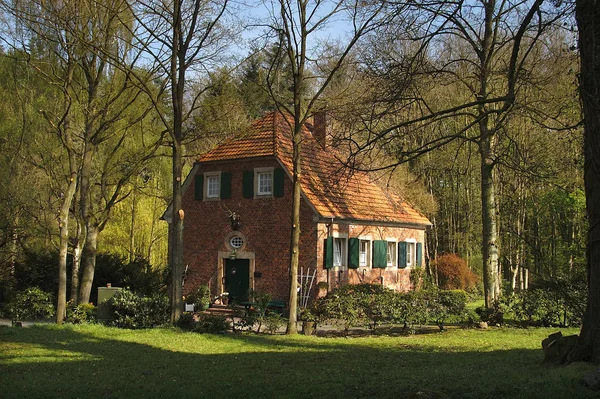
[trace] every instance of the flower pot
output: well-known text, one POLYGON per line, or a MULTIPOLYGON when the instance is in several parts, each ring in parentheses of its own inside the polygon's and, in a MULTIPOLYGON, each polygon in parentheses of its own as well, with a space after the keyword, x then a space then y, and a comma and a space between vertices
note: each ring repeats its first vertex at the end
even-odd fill
POLYGON ((316 322, 312 321, 304 321, 302 325, 302 331, 304 335, 314 335, 316 332, 316 322))

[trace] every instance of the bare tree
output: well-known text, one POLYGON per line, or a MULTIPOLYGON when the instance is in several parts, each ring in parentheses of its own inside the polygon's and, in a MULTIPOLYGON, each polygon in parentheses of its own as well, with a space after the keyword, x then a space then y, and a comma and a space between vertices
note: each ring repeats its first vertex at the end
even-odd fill
POLYGON ((272 3, 270 29, 277 39, 276 53, 267 78, 268 88, 277 108, 284 116, 284 120, 288 121, 293 146, 292 165, 293 191, 290 246, 290 265, 289 318, 287 326, 287 334, 297 334, 297 285, 299 261, 300 220, 302 139, 301 134, 303 127, 307 120, 318 108, 324 106, 320 102, 324 92, 341 68, 350 60, 352 51, 360 39, 383 21, 386 2, 378 2, 372 5, 368 2, 339 0, 330 2, 313 2, 306 0, 280 0, 272 3), (337 19, 345 20, 350 29, 342 45, 335 47, 329 47, 330 52, 324 56, 325 47, 319 45, 319 34, 325 26, 337 19), (284 59, 291 75, 291 101, 287 93, 281 93, 275 88, 279 87, 277 78, 284 59), (288 116, 292 119, 290 123, 288 116))
MULTIPOLYGON (((67 174, 57 178, 66 180, 60 195, 60 209, 58 213, 59 237, 59 280, 57 322, 61 323, 65 316, 67 276, 66 262, 69 245, 69 223, 75 197, 78 204, 78 233, 76 238, 72 282, 72 299, 76 302, 89 302, 94 273, 98 235, 108 221, 112 208, 122 197, 122 190, 128 180, 159 149, 160 137, 144 148, 132 154, 131 147, 122 146, 133 127, 145 117, 151 108, 139 102, 140 92, 128 74, 110 67, 109 60, 127 57, 128 27, 122 24, 127 9, 125 0, 72 2, 30 0, 18 3, 2 3, 3 10, 13 17, 17 27, 7 43, 24 56, 35 71, 50 85, 59 89, 62 94, 61 106, 40 111, 66 152, 67 174), (128 157, 128 167, 115 176, 111 163, 119 159, 125 150, 128 157), (83 283, 79 284, 78 255, 80 248, 83 252, 83 283), (99 219, 92 211, 92 204, 103 204, 99 219)), ((54 173, 47 169, 49 176, 54 173)))
MULTIPOLYGON (((495 171, 499 161, 502 130, 509 115, 519 103, 521 87, 528 79, 532 51, 546 32, 560 17, 560 12, 542 7, 543 0, 480 0, 473 2, 460 1, 454 2, 421 1, 416 4, 417 9, 410 28, 388 38, 411 44, 384 54, 391 56, 381 64, 374 65, 376 79, 385 81, 387 88, 378 92, 376 100, 372 101, 358 136, 349 137, 348 142, 352 155, 351 164, 358 168, 365 164, 360 158, 376 149, 383 149, 385 156, 395 158, 391 163, 376 161, 378 167, 385 168, 407 162, 456 140, 465 140, 475 145, 479 156, 481 187, 483 273, 486 306, 490 307, 500 294, 500 278, 498 236, 498 209, 496 201, 495 171), (439 91, 429 89, 435 86, 454 88, 461 87, 460 91, 446 93, 448 102, 440 106, 439 91), (419 85, 418 81, 425 82, 424 90, 419 85)), ((380 36, 375 39, 390 47, 380 36)))
POLYGON ((169 134, 172 153, 172 212, 169 232, 171 277, 171 321, 175 322, 182 313, 183 235, 184 213, 182 207, 182 184, 184 139, 191 129, 190 119, 197 107, 197 103, 204 90, 200 89, 194 95, 190 89, 192 84, 202 87, 201 78, 222 59, 230 36, 225 26, 226 14, 229 4, 228 0, 221 1, 205 0, 177 0, 170 2, 158 0, 144 0, 131 3, 130 10, 135 19, 135 29, 131 32, 134 42, 129 65, 121 65, 136 77, 138 84, 149 97, 161 120, 165 130, 169 134))

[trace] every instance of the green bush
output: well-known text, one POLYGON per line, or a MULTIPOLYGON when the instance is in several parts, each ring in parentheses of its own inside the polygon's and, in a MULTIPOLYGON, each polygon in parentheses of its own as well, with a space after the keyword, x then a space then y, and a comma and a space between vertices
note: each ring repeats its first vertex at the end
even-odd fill
POLYGON ((49 293, 43 291, 37 287, 31 287, 33 288, 28 288, 22 292, 16 294, 9 305, 9 313, 13 320, 38 320, 47 319, 53 317, 55 313, 52 295, 49 293))
POLYGON ((468 298, 466 292, 459 290, 441 290, 434 288, 426 290, 405 292, 397 292, 378 285, 362 284, 358 285, 348 285, 334 290, 325 297, 318 300, 315 305, 315 311, 321 320, 339 320, 343 322, 346 330, 357 325, 368 325, 373 331, 379 323, 402 323, 405 327, 416 324, 422 325, 431 322, 443 329, 444 324, 450 322, 462 322, 468 316, 465 309, 468 298))
POLYGON ((506 310, 506 306, 499 301, 495 301, 490 308, 486 308, 485 306, 479 307, 475 310, 479 316, 481 320, 491 325, 504 325, 504 315, 506 310))
POLYGON ((555 326, 564 327, 581 325, 587 301, 587 282, 584 274, 575 274, 568 276, 559 275, 544 279, 538 276, 528 290, 512 293, 509 287, 502 299, 502 303, 508 314, 507 318, 512 318, 522 326, 555 326))
POLYGON ((190 304, 195 304, 195 311, 202 311, 208 309, 210 305, 211 301, 210 291, 207 285, 202 284, 197 287, 197 289, 188 294, 185 298, 185 303, 190 304))
POLYGON ((427 320, 434 322, 442 331, 446 322, 461 322, 465 314, 465 310, 468 297, 464 291, 460 290, 439 290, 431 290, 426 293, 427 307, 427 320))
POLYGON ((66 314, 66 321, 70 323, 77 324, 92 322, 96 320, 96 307, 91 303, 75 305, 72 300, 67 303, 66 314))
POLYGON ((364 304, 369 293, 377 290, 379 286, 364 284, 359 285, 346 285, 335 289, 328 293, 326 297, 319 299, 315 307, 318 314, 322 320, 338 321, 342 321, 346 332, 352 327, 360 324, 364 324, 366 320, 366 315, 364 311, 364 304))
POLYGON ((268 313, 270 314, 265 315, 262 321, 264 325, 266 331, 270 334, 274 334, 282 327, 286 324, 286 320, 280 314, 273 312, 268 313))
POLYGON ((230 327, 230 323, 225 316, 218 315, 202 314, 199 319, 195 326, 194 331, 198 333, 205 334, 222 334, 226 332, 230 327))
POLYGON ((167 323, 169 315, 169 302, 167 297, 163 295, 154 295, 150 297, 146 297, 140 296, 128 290, 123 289, 119 291, 107 301, 111 314, 113 315, 113 319, 110 324, 117 327, 134 329, 139 328, 148 328, 167 323))
POLYGON ((185 330, 193 330, 196 324, 193 313, 189 312, 183 312, 175 324, 178 327, 185 330))

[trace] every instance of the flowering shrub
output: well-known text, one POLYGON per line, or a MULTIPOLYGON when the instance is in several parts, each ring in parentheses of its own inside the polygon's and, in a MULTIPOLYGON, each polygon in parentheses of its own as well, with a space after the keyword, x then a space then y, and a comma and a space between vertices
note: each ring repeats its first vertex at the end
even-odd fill
POLYGON ((440 289, 447 290, 453 290, 457 289, 462 290, 471 290, 475 288, 477 281, 477 277, 468 267, 465 260, 454 254, 445 254, 440 256, 433 262, 432 266, 436 271, 438 278, 438 285, 440 289))

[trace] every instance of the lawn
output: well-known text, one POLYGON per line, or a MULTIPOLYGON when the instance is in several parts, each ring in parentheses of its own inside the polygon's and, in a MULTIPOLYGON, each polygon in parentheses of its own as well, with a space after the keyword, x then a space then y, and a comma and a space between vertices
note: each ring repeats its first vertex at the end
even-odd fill
MULTIPOLYGON (((440 333, 394 337, 331 338, 230 334, 220 336, 195 334, 174 329, 122 330, 97 325, 65 326, 44 325, 27 328, 0 327, 0 396, 4 398, 55 397, 59 398, 134 397, 261 398, 392 398, 418 397, 417 392, 427 392, 450 398, 574 398, 599 397, 580 383, 581 377, 595 368, 591 365, 576 364, 565 367, 541 367, 542 354, 539 342, 556 329, 528 329, 451 330, 440 333)), ((578 333, 576 330, 563 330, 564 334, 578 333)))

